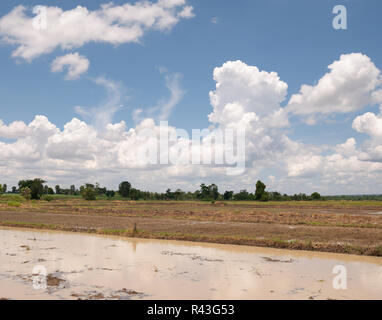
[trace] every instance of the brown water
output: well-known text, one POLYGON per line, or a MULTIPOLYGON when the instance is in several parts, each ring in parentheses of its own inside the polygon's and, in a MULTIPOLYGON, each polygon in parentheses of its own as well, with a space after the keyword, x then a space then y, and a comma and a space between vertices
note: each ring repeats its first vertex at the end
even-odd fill
POLYGON ((355 299, 382 299, 382 258, 335 254, 282 250, 244 246, 221 245, 173 241, 147 240, 53 232, 0 228, 0 298, 21 299, 168 299, 355 299), (43 266, 52 277, 46 289, 33 289, 33 268, 38 265, 43 266), (339 264, 347 269, 347 290, 334 290, 332 283, 334 277, 333 268, 339 264), (58 283, 54 283, 54 279, 62 279, 58 283))

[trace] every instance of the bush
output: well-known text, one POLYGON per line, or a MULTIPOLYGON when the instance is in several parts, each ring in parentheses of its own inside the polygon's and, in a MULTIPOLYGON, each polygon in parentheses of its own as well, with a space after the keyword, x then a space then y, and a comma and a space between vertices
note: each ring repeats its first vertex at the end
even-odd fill
POLYGON ((53 200, 54 200, 53 196, 49 195, 45 195, 42 197, 43 198, 41 199, 49 202, 53 200))
POLYGON ((8 204, 8 206, 15 207, 20 207, 21 205, 21 203, 16 201, 10 201, 6 204, 8 204))
POLYGON ((31 189, 28 187, 24 187, 26 188, 23 188, 20 190, 21 196, 25 198, 26 200, 30 200, 31 198, 31 189))
POLYGON ((82 192, 82 196, 85 200, 92 201, 96 200, 96 191, 93 189, 95 188, 87 187, 85 188, 84 188, 82 192))
POLYGON ((114 197, 115 195, 115 191, 111 190, 107 190, 109 191, 105 191, 107 192, 105 193, 108 198, 110 199, 114 197))

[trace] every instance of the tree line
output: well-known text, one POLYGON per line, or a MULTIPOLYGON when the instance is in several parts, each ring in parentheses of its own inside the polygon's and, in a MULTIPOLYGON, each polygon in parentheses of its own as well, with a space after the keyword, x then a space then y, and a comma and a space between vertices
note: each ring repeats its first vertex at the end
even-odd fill
POLYGON ((199 189, 193 192, 187 192, 177 189, 174 191, 168 189, 163 193, 144 191, 132 187, 130 182, 124 181, 119 184, 118 190, 110 190, 105 187, 101 187, 98 183, 93 184, 87 183, 77 188, 72 184, 69 189, 61 188, 58 184, 53 188, 49 187, 43 179, 37 178, 32 180, 20 180, 17 187, 13 187, 8 191, 6 184, 0 184, 0 194, 7 193, 16 193, 21 195, 25 198, 38 200, 42 198, 48 200, 52 200, 54 195, 60 195, 81 196, 87 200, 96 200, 97 197, 106 197, 111 199, 117 196, 127 199, 134 200, 163 200, 188 201, 192 200, 207 201, 259 201, 263 202, 272 201, 301 201, 324 200, 382 200, 382 196, 378 195, 372 196, 363 195, 357 196, 328 196, 322 197, 319 193, 315 192, 309 195, 302 193, 292 195, 282 194, 279 192, 270 192, 266 191, 266 186, 262 181, 258 180, 256 184, 254 193, 249 192, 245 189, 238 192, 230 191, 219 192, 218 186, 214 183, 209 185, 202 183, 199 189))
MULTIPOLYGON (((255 186, 255 192, 251 193, 246 190, 242 190, 236 194, 234 191, 227 191, 220 193, 217 185, 213 183, 209 185, 202 183, 199 189, 193 192, 186 192, 180 189, 173 191, 169 188, 163 193, 144 191, 132 187, 131 183, 127 181, 121 182, 117 191, 113 190, 109 190, 105 187, 101 187, 98 183, 93 184, 87 183, 77 188, 72 184, 69 189, 61 188, 58 184, 53 188, 49 187, 43 179, 37 178, 32 180, 20 180, 17 187, 12 187, 8 193, 17 193, 28 199, 33 199, 38 200, 42 198, 49 199, 49 196, 56 195, 62 195, 81 196, 87 200, 94 200, 99 196, 105 196, 108 198, 113 198, 118 195, 123 198, 134 200, 188 200, 217 201, 221 200, 232 201, 283 201, 294 200, 299 201, 318 200, 322 197, 317 193, 308 196, 304 194, 295 195, 291 196, 277 192, 267 192, 265 184, 259 180, 255 186)), ((7 193, 7 184, 0 185, 0 193, 7 193)))

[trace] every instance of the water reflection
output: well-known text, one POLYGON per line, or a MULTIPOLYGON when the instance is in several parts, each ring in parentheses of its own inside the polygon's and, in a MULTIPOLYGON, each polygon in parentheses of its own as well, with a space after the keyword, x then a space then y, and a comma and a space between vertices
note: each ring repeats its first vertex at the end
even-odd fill
POLYGON ((77 234, 8 229, 0 229, 0 298, 62 299, 232 299, 380 299, 382 295, 382 258, 298 251, 293 251, 251 247, 169 241, 130 239, 77 234), (42 290, 32 290, 32 270, 35 265, 44 265, 51 276, 61 280, 58 285, 42 290), (347 290, 334 290, 332 284, 335 275, 332 271, 335 265, 344 265, 347 271, 347 290))

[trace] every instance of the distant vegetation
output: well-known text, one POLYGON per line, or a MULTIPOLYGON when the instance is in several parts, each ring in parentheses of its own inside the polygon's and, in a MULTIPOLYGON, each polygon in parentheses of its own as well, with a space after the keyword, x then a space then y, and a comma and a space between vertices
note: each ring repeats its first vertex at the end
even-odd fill
POLYGON ((59 196, 71 196, 75 197, 80 196, 89 201, 104 197, 108 199, 149 200, 203 201, 259 201, 263 202, 272 201, 307 201, 344 200, 361 201, 365 200, 378 201, 382 201, 382 195, 354 195, 322 196, 316 192, 310 195, 302 193, 292 195, 282 194, 279 192, 270 192, 266 191, 266 186, 260 179, 255 185, 255 192, 251 193, 244 189, 239 192, 227 191, 220 193, 217 184, 201 184, 199 189, 193 192, 186 192, 179 189, 173 191, 169 189, 164 193, 145 191, 133 188, 131 184, 127 181, 123 181, 119 185, 118 191, 113 190, 109 190, 105 187, 100 187, 99 183, 93 184, 85 184, 77 189, 74 184, 68 189, 63 189, 57 184, 54 189, 46 185, 43 179, 38 178, 31 180, 20 180, 17 187, 13 187, 9 191, 6 184, 0 184, 0 195, 4 193, 18 195, 25 199, 43 200, 50 201, 59 196))

